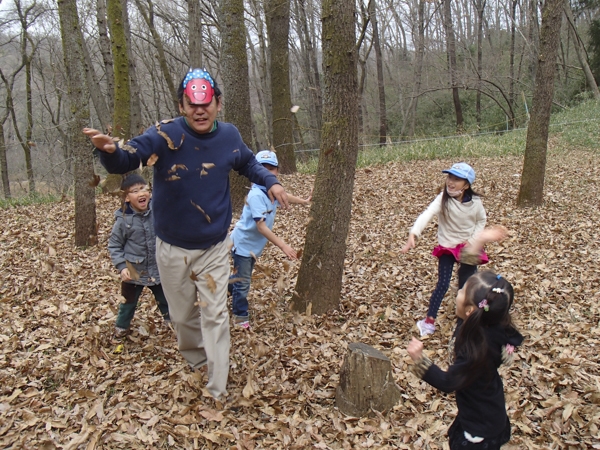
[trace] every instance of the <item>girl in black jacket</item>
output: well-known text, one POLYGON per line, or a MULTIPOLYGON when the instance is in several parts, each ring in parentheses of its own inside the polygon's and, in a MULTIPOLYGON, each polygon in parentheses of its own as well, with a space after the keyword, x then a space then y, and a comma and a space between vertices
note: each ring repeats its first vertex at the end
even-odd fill
POLYGON ((509 312, 514 296, 512 285, 502 277, 490 271, 483 271, 470 277, 464 287, 458 291, 456 302, 456 316, 462 320, 457 331, 454 349, 454 362, 445 373, 422 354, 423 344, 414 337, 407 348, 409 354, 415 363, 414 370, 415 374, 434 387, 448 393, 456 392, 458 415, 448 431, 450 449, 498 449, 510 440, 510 424, 506 411, 503 384, 497 369, 500 365, 510 360, 514 349, 522 343, 523 337, 512 325, 509 312))

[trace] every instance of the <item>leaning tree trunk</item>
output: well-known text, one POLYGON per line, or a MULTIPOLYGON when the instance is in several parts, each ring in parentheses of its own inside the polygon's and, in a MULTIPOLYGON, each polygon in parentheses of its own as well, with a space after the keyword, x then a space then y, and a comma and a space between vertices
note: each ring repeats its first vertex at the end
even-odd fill
POLYGON ((358 151, 358 100, 357 77, 357 55, 355 29, 355 0, 323 0, 322 5, 324 93, 324 103, 322 141, 314 188, 313 203, 310 214, 312 219, 307 228, 305 249, 292 302, 295 310, 320 314, 339 306, 346 248, 346 241, 350 220, 355 170, 358 151))
MULTIPOLYGON (((249 78, 246 44, 246 30, 244 20, 244 7, 243 0, 222 0, 220 9, 221 37, 222 48, 221 53, 221 60, 224 94, 226 99, 225 106, 225 120, 234 124, 239 130, 243 140, 248 145, 252 145, 252 119, 250 107, 249 78)), ((248 180, 233 171, 230 176, 232 208, 235 214, 241 212, 247 192, 248 180)))
POLYGON ((272 105, 273 115, 273 146, 278 156, 280 173, 287 174, 296 172, 296 166, 293 137, 293 125, 291 107, 289 56, 289 42, 290 0, 270 0, 267 4, 267 28, 271 58, 270 63, 272 105))
POLYGON ((569 25, 570 30, 574 38, 574 45, 577 56, 585 75, 588 86, 592 92, 593 95, 596 100, 600 100, 600 92, 593 74, 588 63, 586 54, 585 53, 585 47, 577 31, 570 2, 569 0, 565 0, 564 9, 569 25))
POLYGON ((89 109, 83 50, 83 37, 78 19, 76 0, 57 0, 58 5, 63 52, 69 95, 70 109, 68 143, 75 158, 75 245, 80 246, 92 245, 97 243, 94 172, 92 151, 90 152, 88 139, 81 131, 89 122, 89 109))
POLYGON ((534 90, 531 117, 528 127, 523 169, 517 203, 518 207, 533 207, 542 205, 550 115, 554 91, 554 81, 560 36, 563 0, 546 0, 542 14, 542 24, 540 36, 540 50, 534 90))
POLYGON ((452 93, 455 110, 457 131, 459 132, 463 131, 464 125, 461 102, 460 102, 457 77, 456 46, 454 28, 452 23, 451 4, 452 0, 443 0, 443 4, 444 8, 443 12, 444 18, 444 25, 447 41, 447 48, 448 60, 452 93))

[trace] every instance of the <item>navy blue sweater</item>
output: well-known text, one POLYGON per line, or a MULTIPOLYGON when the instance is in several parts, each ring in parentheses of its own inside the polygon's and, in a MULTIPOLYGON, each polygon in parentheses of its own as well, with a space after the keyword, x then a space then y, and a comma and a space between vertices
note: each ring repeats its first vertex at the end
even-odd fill
POLYGON ((100 161, 109 173, 123 174, 150 163, 154 168, 153 197, 153 209, 155 232, 158 237, 169 244, 188 249, 205 249, 225 239, 232 219, 232 211, 230 195, 229 173, 233 169, 250 180, 269 189, 278 182, 276 177, 257 162, 252 151, 245 145, 236 127, 230 123, 219 122, 216 130, 206 134, 198 134, 189 127, 182 116, 172 120, 163 121, 122 146, 117 145, 117 150, 111 154, 100 152, 100 161))

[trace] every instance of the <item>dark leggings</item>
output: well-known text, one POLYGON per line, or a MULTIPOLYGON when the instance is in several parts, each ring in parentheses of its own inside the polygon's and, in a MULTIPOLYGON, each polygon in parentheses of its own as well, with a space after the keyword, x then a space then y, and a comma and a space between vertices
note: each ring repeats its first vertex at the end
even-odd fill
MULTIPOLYGON (((123 329, 128 329, 135 313, 139 298, 144 288, 144 285, 139 285, 123 282, 121 284, 121 295, 127 300, 119 305, 119 310, 116 322, 116 326, 123 329)), ((147 286, 153 293, 159 309, 164 319, 169 320, 169 315, 168 304, 161 285, 147 286)))
MULTIPOLYGON (((427 315, 429 317, 436 318, 440 306, 443 298, 449 288, 454 266, 456 261, 453 255, 449 254, 443 254, 439 257, 438 264, 438 281, 435 289, 429 300, 429 307, 427 315)), ((477 266, 459 263, 458 274, 458 288, 461 289, 470 276, 474 274, 477 270, 477 266)))

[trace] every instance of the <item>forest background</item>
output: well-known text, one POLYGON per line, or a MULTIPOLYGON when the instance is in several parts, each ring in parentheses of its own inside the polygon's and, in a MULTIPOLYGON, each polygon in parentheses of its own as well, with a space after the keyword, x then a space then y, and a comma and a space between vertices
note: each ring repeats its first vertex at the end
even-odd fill
MULTIPOLYGON (((89 105, 88 124, 127 139, 160 120, 178 115, 175 88, 190 66, 207 67, 224 88, 224 118, 236 123, 247 143, 255 150, 270 148, 297 156, 284 164, 293 173, 296 159, 302 161, 317 154, 321 138, 323 98, 322 94, 321 5, 313 0, 204 2, 197 0, 166 2, 158 0, 76 1, 78 27, 74 29, 86 66, 80 82, 87 87, 81 95, 89 105), (243 74, 232 82, 222 76, 237 69, 231 60, 247 62, 247 90, 243 74)), ((357 4, 356 29, 358 56, 359 142, 363 149, 373 145, 393 146, 399 142, 465 133, 494 133, 527 126, 538 60, 542 3, 538 0, 517 0, 432 2, 421 0, 373 0, 357 4)), ((2 84, 0 90, 0 168, 5 198, 26 193, 65 193, 73 190, 74 158, 69 127, 73 120, 60 27, 58 6, 72 2, 4 0, 0 4, 0 47, 2 84)), ((597 1, 565 2, 556 70, 553 110, 561 110, 598 93, 590 84, 600 73, 600 32, 597 1)))

